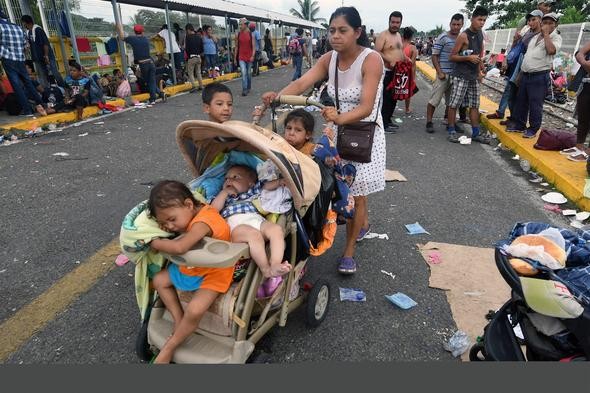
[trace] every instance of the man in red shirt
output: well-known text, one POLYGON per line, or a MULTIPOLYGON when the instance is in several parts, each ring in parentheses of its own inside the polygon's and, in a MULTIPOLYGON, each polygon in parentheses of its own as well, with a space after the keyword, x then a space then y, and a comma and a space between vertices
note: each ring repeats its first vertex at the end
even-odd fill
POLYGON ((255 55, 255 39, 253 33, 249 30, 247 18, 241 18, 239 21, 239 25, 240 29, 236 35, 236 46, 234 49, 234 62, 240 66, 242 81, 242 96, 246 96, 251 90, 251 70, 255 55))

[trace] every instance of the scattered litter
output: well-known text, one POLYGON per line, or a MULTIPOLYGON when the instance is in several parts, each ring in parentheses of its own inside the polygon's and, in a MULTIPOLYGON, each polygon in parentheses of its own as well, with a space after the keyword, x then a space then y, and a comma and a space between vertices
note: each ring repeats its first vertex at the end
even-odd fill
POLYGON ((452 353, 453 357, 458 357, 467 351, 471 345, 471 341, 468 335, 464 331, 458 330, 449 340, 448 342, 443 345, 444 349, 452 353))
POLYGON ((97 195, 96 193, 97 197, 103 197, 107 194, 102 193, 98 193, 97 195))
POLYGON ((578 229, 582 229, 584 226, 585 225, 581 222, 577 220, 572 220, 570 224, 573 227, 578 229))
POLYGON ((572 216, 576 215, 577 211, 575 210, 569 209, 565 209, 567 210, 563 210, 562 213, 565 216, 572 216))
POLYGON ((104 134, 106 135, 111 134, 111 131, 109 131, 104 134))
POLYGON ((543 182, 544 179, 541 177, 537 175, 534 175, 530 180, 529 178, 529 182, 535 183, 539 183, 543 182))
POLYGON ((93 123, 95 125, 102 125, 106 123, 104 121, 101 121, 93 123))
POLYGON ((399 124, 403 123, 403 120, 400 118, 395 118, 395 122, 399 124))
POLYGON ((3 273, 4 273, 8 270, 6 269, 2 269, 4 270, 0 270, 0 274, 3 273))
POLYGON ((586 219, 590 218, 590 212, 584 211, 583 212, 577 213, 575 217, 576 219, 577 220, 581 222, 586 220, 586 219))
POLYGON ((377 238, 387 240, 389 240, 389 238, 387 234, 381 234, 369 232, 365 235, 365 239, 370 239, 377 238))
POLYGON ((72 125, 75 127, 78 127, 82 124, 80 123, 76 123, 72 125))
POLYGON ((542 186, 546 186, 545 187, 549 186, 549 183, 545 182, 539 184, 542 186))
POLYGON ((385 182, 389 182, 395 181, 404 182, 408 180, 398 171, 386 169, 385 172, 385 182))
POLYGON ((553 204, 545 204, 544 207, 545 210, 552 211, 556 213, 560 213, 561 212, 561 208, 557 205, 553 204))
POLYGON ((460 144, 465 145, 470 145, 472 141, 471 138, 468 137, 464 135, 458 138, 460 144))
POLYGON ((428 255, 428 263, 433 264, 439 264, 443 262, 442 259, 442 254, 438 251, 431 251, 428 255))
POLYGON ((386 270, 381 270, 381 274, 382 273, 389 276, 393 279, 395 279, 396 275, 390 272, 384 271, 386 270))
POLYGON ((66 157, 69 156, 69 153, 63 152, 58 152, 51 155, 56 156, 66 157))
POLYGON ((514 160, 520 160, 520 156, 518 154, 514 156, 511 158, 514 160))
POLYGON ((483 109, 480 109, 479 112, 480 113, 484 114, 487 113, 488 113, 488 111, 483 109))
POLYGON ((115 264, 118 266, 122 266, 129 262, 129 260, 124 254, 120 254, 116 257, 115 262, 115 264))
POLYGON ((422 156, 426 156, 426 154, 422 152, 418 152, 418 154, 422 156))
POLYGON ((549 193, 542 195, 541 198, 546 202, 556 204, 562 204, 567 202, 567 199, 561 193, 555 192, 549 192, 549 193))
POLYGON ((365 302, 366 300, 366 295, 363 291, 359 289, 349 288, 345 288, 339 287, 340 299, 342 301, 365 302))
POLYGON ((405 226, 408 231, 408 234, 412 235, 419 234, 431 234, 425 230, 417 221, 416 223, 410 224, 406 224, 405 226))
POLYGON ((571 128, 575 126, 571 123, 566 123, 566 127, 571 128))
POLYGON ((385 295, 385 296, 390 302, 399 307, 405 310, 409 309, 417 305, 417 303, 412 299, 408 296, 403 293, 399 292, 397 292, 391 295, 385 295))
POLYGON ((141 127, 136 128, 139 130, 140 130, 143 128, 141 127))
POLYGON ((82 137, 87 136, 89 134, 87 131, 86 133, 80 134, 77 136, 82 137))
POLYGON ((530 171, 531 167, 530 163, 528 160, 522 159, 519 162, 519 164, 522 170, 526 172, 530 171))

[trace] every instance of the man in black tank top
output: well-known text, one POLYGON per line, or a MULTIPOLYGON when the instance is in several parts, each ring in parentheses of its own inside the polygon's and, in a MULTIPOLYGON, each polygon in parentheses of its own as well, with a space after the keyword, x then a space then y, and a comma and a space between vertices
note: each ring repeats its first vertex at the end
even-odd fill
POLYGON ((459 35, 450 56, 450 60, 456 64, 451 77, 452 88, 448 114, 448 141, 455 143, 459 143, 455 127, 457 107, 463 106, 470 108, 470 117, 472 129, 472 139, 477 142, 489 144, 491 139, 487 136, 480 135, 479 125, 480 83, 483 76, 483 63, 484 47, 482 30, 488 15, 488 9, 479 6, 473 11, 470 27, 459 35))

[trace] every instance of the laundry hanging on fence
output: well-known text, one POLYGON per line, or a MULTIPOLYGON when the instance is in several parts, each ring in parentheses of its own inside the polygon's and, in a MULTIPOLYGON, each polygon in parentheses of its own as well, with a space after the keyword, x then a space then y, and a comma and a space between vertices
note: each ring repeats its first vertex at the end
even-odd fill
POLYGON ((118 52, 118 42, 116 38, 114 36, 107 41, 105 45, 106 53, 110 55, 111 54, 118 52))
POLYGON ((90 52, 91 50, 91 45, 89 39, 85 37, 78 37, 77 36, 76 41, 77 48, 79 52, 90 52))
POLYGON ((111 59, 110 55, 106 54, 99 56, 97 60, 97 64, 99 67, 102 66, 107 66, 111 65, 111 59))
POLYGON ((103 41, 95 42, 96 50, 98 56, 107 55, 105 44, 103 41))

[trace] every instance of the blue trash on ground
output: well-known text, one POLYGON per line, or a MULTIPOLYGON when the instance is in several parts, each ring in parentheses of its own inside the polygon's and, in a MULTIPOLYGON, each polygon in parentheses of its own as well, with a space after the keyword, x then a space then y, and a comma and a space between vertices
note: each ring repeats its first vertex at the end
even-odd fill
POLYGON ((385 295, 386 298, 391 302, 397 306, 403 309, 409 309, 417 305, 417 303, 412 299, 408 296, 403 293, 399 292, 398 292, 391 295, 385 295))
POLYGON ((365 302, 366 300, 366 294, 361 289, 349 288, 345 288, 339 287, 340 296, 340 300, 342 301, 365 302))

